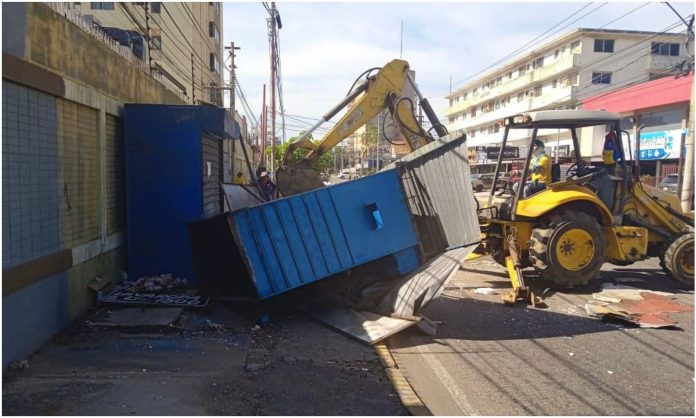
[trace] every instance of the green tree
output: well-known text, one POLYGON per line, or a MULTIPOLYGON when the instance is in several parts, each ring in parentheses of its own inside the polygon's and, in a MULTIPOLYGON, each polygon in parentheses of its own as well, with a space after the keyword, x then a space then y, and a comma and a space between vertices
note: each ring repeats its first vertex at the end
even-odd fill
MULTIPOLYGON (((333 158, 332 153, 328 152, 313 160, 312 163, 312 168, 319 172, 319 173, 326 176, 333 167, 333 158)), ((274 151, 275 166, 280 167, 289 145, 299 139, 299 136, 291 138, 287 141, 274 147, 274 151)), ((291 164, 300 160, 310 151, 306 149, 295 149, 288 161, 291 164)), ((271 148, 267 147, 265 150, 265 155, 270 156, 271 154, 271 148)), ((311 135, 307 139, 311 140, 313 143, 318 144, 319 140, 314 140, 311 135)))

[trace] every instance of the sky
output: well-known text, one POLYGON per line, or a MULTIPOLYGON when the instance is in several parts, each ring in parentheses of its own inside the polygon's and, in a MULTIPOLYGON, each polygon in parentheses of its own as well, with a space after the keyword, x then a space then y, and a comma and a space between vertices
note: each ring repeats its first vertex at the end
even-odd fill
MULTIPOLYGON (((423 95, 428 98, 439 118, 444 119, 451 78, 453 90, 462 85, 467 78, 483 70, 558 24, 564 22, 548 33, 552 39, 579 27, 633 30, 660 31, 679 21, 679 17, 663 3, 610 2, 584 3, 579 2, 449 3, 401 2, 379 3, 276 2, 283 27, 278 31, 282 74, 283 98, 286 116, 286 139, 309 126, 343 99, 354 80, 365 70, 383 65, 401 55, 416 72, 416 80, 423 95), (584 7, 581 11, 568 20, 563 20, 584 7), (400 33, 403 21, 403 39, 400 33)), ((267 22, 268 13, 261 3, 228 2, 223 5, 223 39, 226 46, 233 41, 240 49, 236 53, 237 78, 249 104, 258 119, 261 112, 263 83, 269 89, 270 65, 267 22)), ((669 2, 685 19, 695 11, 693 2, 669 2)), ((236 109, 244 115, 238 99, 236 109)), ((682 24, 673 31, 685 30, 682 24)), ((326 130, 321 128, 315 138, 326 130)))

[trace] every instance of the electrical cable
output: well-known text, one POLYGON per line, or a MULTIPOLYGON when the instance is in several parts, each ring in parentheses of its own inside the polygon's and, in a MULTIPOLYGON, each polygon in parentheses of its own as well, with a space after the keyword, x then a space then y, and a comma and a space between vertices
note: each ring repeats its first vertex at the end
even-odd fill
MULTIPOLYGON (((665 35, 672 35, 666 32, 680 25, 680 21, 676 23, 668 26, 661 31, 657 32, 645 39, 638 41, 619 52, 610 56, 597 59, 582 66, 575 68, 578 72, 577 77, 579 77, 593 71, 591 67, 601 62, 609 60, 616 60, 624 58, 621 55, 646 42, 658 36, 665 35)), ((570 98, 579 91, 586 89, 595 85, 588 85, 579 90, 576 91, 567 96, 550 103, 542 108, 537 110, 545 109, 550 106, 552 106, 570 98)), ((468 128, 475 128, 490 123, 489 121, 474 125, 468 128)), ((641 55, 638 59, 642 58, 651 54, 649 51, 648 53, 641 55)), ((526 90, 531 87, 528 85, 522 88, 526 90)), ((466 113, 466 110, 465 110, 460 113, 466 113)), ((514 94, 516 90, 510 93, 514 94)), ((643 73, 640 77, 644 77, 643 73)), ((636 62, 635 60, 630 63, 636 62)))
MULTIPOLYGON (((181 76, 183 76, 187 84, 193 82, 194 86, 196 84, 195 80, 192 80, 191 75, 187 72, 180 69, 179 64, 174 63, 170 57, 165 54, 163 50, 149 50, 152 51, 156 51, 166 60, 167 60, 174 70, 177 70, 181 76)), ((138 22, 135 21, 131 13, 125 13, 126 18, 137 26, 139 26, 138 22)), ((162 26, 153 18, 152 20, 160 27, 160 30, 162 30, 162 26)), ((140 35, 146 37, 145 33, 140 35)), ((121 7, 125 7, 125 5, 121 4, 121 7)), ((175 39, 173 36, 171 39, 175 39)), ((178 44, 173 44, 176 46, 178 44)))
MULTIPOLYGON (((650 3, 645 3, 629 11, 607 23, 595 29, 601 29, 633 13, 649 4, 650 3)), ((616 55, 612 56, 606 57, 601 57, 593 62, 593 63, 589 63, 586 65, 591 65, 595 63, 600 62, 606 59, 612 58, 616 55)), ((670 29, 662 29, 664 30, 657 33, 659 34, 665 34, 665 31, 668 30, 672 29, 677 26, 678 26, 678 24, 676 25, 671 25, 670 29)), ((633 46, 630 46, 625 49, 622 52, 626 50, 631 48, 633 46)), ((540 42, 545 40, 549 38, 547 37, 543 39, 540 42)), ((566 28, 567 26, 563 27, 561 30, 566 28)), ((597 9, 592 10, 596 12, 597 9)), ((642 41, 637 42, 641 44, 642 41)), ((482 72, 480 72, 476 74, 480 74, 482 72)), ((488 78, 486 77, 481 77, 484 78, 488 78)), ((586 16, 585 14, 583 17, 586 16)), ((556 31, 554 34, 557 33, 556 31)), ((466 79, 469 80, 470 78, 466 79)), ((458 84, 460 83, 459 81, 458 84)))
POLYGON ((575 15, 591 5, 591 2, 585 5, 578 10, 573 13, 535 38, 517 49, 506 55, 502 58, 487 67, 476 73, 466 77, 452 84, 458 85, 464 82, 472 79, 478 75, 483 73, 508 59, 512 57, 518 53, 528 49, 528 47, 534 44, 540 38, 544 35, 575 15))

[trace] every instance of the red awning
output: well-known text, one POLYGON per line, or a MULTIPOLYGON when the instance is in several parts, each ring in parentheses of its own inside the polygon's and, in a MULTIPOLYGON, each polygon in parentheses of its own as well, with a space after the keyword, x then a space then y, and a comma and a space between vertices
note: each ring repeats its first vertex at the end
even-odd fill
POLYGON ((605 110, 611 112, 622 113, 668 105, 677 104, 690 101, 693 82, 693 73, 687 76, 678 78, 667 77, 638 84, 607 93, 600 94, 587 98, 583 101, 582 108, 588 110, 605 110))

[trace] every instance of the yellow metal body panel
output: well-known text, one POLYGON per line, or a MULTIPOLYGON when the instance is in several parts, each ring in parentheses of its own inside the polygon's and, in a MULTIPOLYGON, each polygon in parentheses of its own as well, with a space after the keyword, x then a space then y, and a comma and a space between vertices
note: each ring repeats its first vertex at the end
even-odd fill
MULTIPOLYGON (((691 227, 683 221, 669 212, 666 208, 668 206, 679 213, 683 213, 676 199, 668 199, 662 200, 664 197, 659 190, 647 185, 637 183, 633 185, 631 192, 624 208, 624 213, 632 215, 639 218, 652 225, 658 226, 675 235, 686 232, 692 231, 691 227), (659 201, 652 198, 652 196, 658 197, 659 201)), ((658 234, 649 231, 648 236, 648 241, 653 242, 660 242, 665 239, 658 234)))
POLYGON ((520 281, 515 267, 511 257, 509 256, 505 258, 506 267, 513 287, 513 289, 519 289, 520 287, 520 281))
POLYGON ((476 253, 472 252, 465 256, 465 257, 463 261, 469 261, 482 257, 487 255, 484 253, 476 253))
POLYGON ((642 227, 620 226, 615 226, 611 227, 604 227, 603 232, 608 241, 608 246, 606 250, 606 256, 610 259, 624 261, 636 261, 646 258, 648 246, 648 233, 647 229, 642 227))
POLYGON ((355 103, 316 146, 304 157, 309 160, 313 159, 328 151, 375 117, 384 109, 388 108, 392 114, 397 113, 400 121, 405 127, 398 123, 396 125, 407 140, 409 147, 413 150, 430 142, 430 138, 414 117, 410 108, 406 102, 402 102, 395 108, 393 107, 401 97, 402 90, 407 81, 409 66, 407 61, 395 59, 391 61, 379 70, 375 76, 370 78, 369 84, 366 92, 357 99, 355 103), (418 131, 418 135, 413 134, 418 131))
POLYGON ((598 209, 602 218, 601 220, 603 225, 611 225, 613 221, 611 212, 601 200, 591 191, 585 187, 574 185, 568 185, 551 189, 546 189, 526 199, 521 199, 518 203, 516 215, 531 218, 537 218, 565 204, 577 201, 586 201, 595 205, 598 209))

